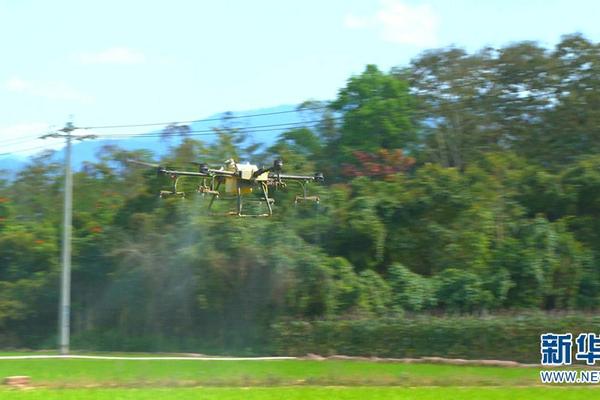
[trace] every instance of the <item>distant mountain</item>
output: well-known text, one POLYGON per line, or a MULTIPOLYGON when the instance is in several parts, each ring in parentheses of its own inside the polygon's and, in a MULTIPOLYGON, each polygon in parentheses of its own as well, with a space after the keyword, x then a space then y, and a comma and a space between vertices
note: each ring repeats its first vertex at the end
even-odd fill
MULTIPOLYGON (((225 125, 242 129, 248 130, 248 143, 261 143, 266 146, 273 144, 281 133, 289 128, 285 126, 280 127, 276 125, 300 123, 302 119, 300 113, 293 112, 297 106, 293 105, 284 105, 275 107, 212 115, 198 120, 188 125, 191 131, 190 136, 196 139, 209 143, 214 140, 213 129, 225 125)), ((75 144, 73 148, 73 159, 74 165, 79 165, 84 161, 93 160, 97 152, 105 145, 116 145, 126 150, 147 149, 159 156, 167 152, 169 147, 180 142, 182 138, 176 137, 166 140, 159 137, 133 137, 123 139, 85 141, 75 144)), ((154 130, 147 133, 160 133, 161 130, 154 130)))
POLYGON ((7 179, 11 180, 14 176, 16 172, 25 166, 27 162, 25 158, 21 158, 14 156, 10 156, 6 157, 0 157, 0 179, 7 179))
MULTIPOLYGON (((215 136, 211 134, 213 128, 225 125, 240 128, 247 131, 249 143, 257 143, 267 146, 272 145, 283 131, 290 130, 289 126, 284 124, 298 124, 306 120, 301 113, 293 112, 297 107, 296 105, 281 105, 281 106, 221 114, 217 114, 199 119, 189 125, 191 131, 191 137, 209 143, 213 141, 215 136)), ((73 143, 73 164, 75 169, 79 168, 84 161, 93 161, 100 149, 107 145, 115 145, 127 150, 146 149, 158 156, 165 154, 172 145, 179 143, 181 139, 177 137, 166 140, 156 137, 139 137, 133 136, 128 138, 116 139, 90 140, 73 143)), ((0 158, 0 168, 15 172, 27 163, 27 157, 20 157, 16 155, 5 158, 0 158)), ((146 133, 160 133, 160 130, 150 130, 146 133)), ((62 159, 62 151, 56 155, 62 159)), ((110 133, 119 133, 118 129, 110 133)), ((148 117, 149 122, 152 122, 152 118, 148 117)), ((99 134, 105 131, 98 131, 99 134)))

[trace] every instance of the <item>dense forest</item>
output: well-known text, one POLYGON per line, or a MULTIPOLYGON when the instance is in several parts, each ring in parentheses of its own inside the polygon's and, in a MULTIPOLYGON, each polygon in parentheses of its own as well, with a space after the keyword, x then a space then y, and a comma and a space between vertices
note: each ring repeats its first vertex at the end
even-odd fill
MULTIPOLYGON (((181 130, 166 144, 170 154, 160 161, 144 151, 128 152, 109 146, 74 175, 72 330, 75 345, 107 349, 211 351, 261 349, 275 325, 286 321, 402 319, 445 315, 469 317, 537 311, 594 310, 600 298, 600 46, 579 35, 568 35, 551 50, 527 41, 497 49, 487 48, 471 54, 459 48, 431 49, 408 64, 385 73, 372 64, 350 79, 331 102, 306 101, 297 111, 320 123, 285 131, 269 148, 246 145, 249 133, 225 118, 212 141, 203 142, 181 130), (216 165, 229 158, 267 164, 276 158, 284 159, 286 172, 324 172, 326 183, 310 188, 319 194, 321 203, 294 206, 295 188, 277 192, 274 217, 250 219, 206 216, 206 199, 192 194, 186 199, 158 199, 157 192, 170 184, 168 178, 125 162, 129 157, 189 167, 188 162, 202 160, 216 165)), ((16 178, 0 181, 0 347, 54 347, 56 342, 63 175, 62 166, 50 152, 35 156, 16 178)))

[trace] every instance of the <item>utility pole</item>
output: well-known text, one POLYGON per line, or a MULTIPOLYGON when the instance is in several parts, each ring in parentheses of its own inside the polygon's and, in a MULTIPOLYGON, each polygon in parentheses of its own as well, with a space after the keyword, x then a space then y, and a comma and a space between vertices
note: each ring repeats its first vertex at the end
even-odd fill
POLYGON ((62 263, 60 294, 59 319, 59 348, 60 354, 65 355, 69 353, 70 333, 70 309, 71 275, 71 247, 72 225, 72 194, 73 190, 71 160, 71 144, 73 139, 81 140, 86 139, 94 139, 95 135, 73 136, 71 133, 77 129, 72 122, 68 122, 65 126, 56 133, 48 134, 40 137, 44 139, 49 138, 63 138, 66 140, 65 155, 65 176, 64 199, 63 232, 61 257, 62 263))

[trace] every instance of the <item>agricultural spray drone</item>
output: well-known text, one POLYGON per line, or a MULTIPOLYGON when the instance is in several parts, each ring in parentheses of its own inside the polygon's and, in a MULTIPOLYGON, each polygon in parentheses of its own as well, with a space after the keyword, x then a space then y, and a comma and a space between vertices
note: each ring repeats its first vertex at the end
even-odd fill
POLYGON ((285 188, 289 182, 294 182, 299 184, 303 194, 295 196, 295 203, 302 202, 319 202, 319 197, 314 195, 308 196, 307 185, 311 182, 324 182, 324 177, 322 173, 316 173, 312 175, 294 175, 282 173, 283 164, 282 160, 275 160, 272 166, 266 168, 247 163, 241 164, 229 158, 220 168, 210 168, 206 163, 191 163, 198 166, 198 171, 185 171, 130 159, 129 162, 157 169, 157 174, 169 176, 172 181, 172 190, 160 190, 160 198, 173 197, 185 197, 186 193, 177 189, 181 178, 188 177, 198 178, 202 181, 197 187, 196 191, 204 196, 211 196, 207 210, 211 211, 215 200, 225 200, 236 201, 236 208, 226 215, 247 216, 272 216, 274 199, 268 196, 270 189, 285 188), (249 201, 265 203, 267 212, 256 214, 243 214, 243 203, 249 201))

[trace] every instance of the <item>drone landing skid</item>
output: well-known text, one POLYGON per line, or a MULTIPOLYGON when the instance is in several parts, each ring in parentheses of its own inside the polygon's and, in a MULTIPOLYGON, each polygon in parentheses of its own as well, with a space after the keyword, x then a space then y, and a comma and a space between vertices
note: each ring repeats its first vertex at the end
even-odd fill
POLYGON ((307 186, 307 182, 298 182, 300 185, 302 189, 302 195, 297 195, 295 198, 294 204, 296 205, 300 202, 314 202, 318 205, 320 202, 320 197, 316 195, 312 196, 308 196, 307 186))
POLYGON ((159 194, 159 197, 162 199, 166 198, 173 197, 185 198, 185 192, 177 192, 165 190, 161 190, 159 194))
POLYGON ((173 182, 173 186, 172 190, 161 190, 159 193, 159 197, 162 199, 172 197, 185 198, 185 192, 179 191, 177 190, 177 186, 180 179, 180 177, 175 176, 171 176, 171 178, 173 182))
POLYGON ((232 211, 224 215, 230 216, 241 217, 269 217, 273 214, 264 213, 266 214, 238 214, 237 212, 233 211, 232 211))
POLYGON ((316 202, 317 204, 321 201, 320 200, 319 196, 305 196, 297 195, 295 199, 295 204, 297 204, 300 202, 316 202))
POLYGON ((231 216, 246 217, 268 217, 272 216, 272 205, 276 201, 272 198, 268 197, 268 187, 266 183, 261 183, 262 194, 262 198, 250 199, 246 199, 247 202, 251 202, 266 203, 268 209, 268 213, 252 214, 244 214, 242 210, 243 210, 243 205, 244 203, 242 191, 240 186, 237 187, 237 192, 236 196, 230 197, 223 197, 219 196, 218 191, 214 194, 209 204, 208 209, 210 213, 214 200, 218 198, 224 200, 237 200, 237 210, 226 213, 221 215, 231 216))

